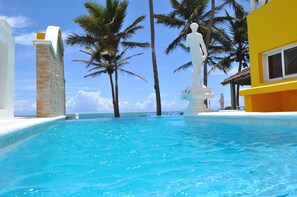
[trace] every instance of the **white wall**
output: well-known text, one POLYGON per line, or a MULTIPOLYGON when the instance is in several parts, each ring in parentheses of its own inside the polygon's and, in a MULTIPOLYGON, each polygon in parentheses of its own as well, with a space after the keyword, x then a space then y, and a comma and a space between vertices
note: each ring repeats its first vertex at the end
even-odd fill
POLYGON ((14 64, 15 52, 14 54, 15 47, 15 43, 11 33, 11 28, 9 24, 3 19, 0 19, 0 119, 2 119, 13 118, 14 114, 14 64))

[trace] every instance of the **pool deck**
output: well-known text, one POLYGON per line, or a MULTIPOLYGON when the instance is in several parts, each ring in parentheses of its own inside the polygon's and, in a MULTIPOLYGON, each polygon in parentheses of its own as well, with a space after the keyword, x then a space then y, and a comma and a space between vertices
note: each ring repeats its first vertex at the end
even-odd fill
POLYGON ((250 112, 231 110, 221 110, 223 111, 215 112, 208 112, 190 115, 185 115, 186 119, 192 121, 204 121, 211 122, 232 123, 252 125, 268 125, 279 126, 292 127, 297 128, 297 112, 264 112, 266 113, 258 112, 250 112))
POLYGON ((241 116, 250 117, 260 116, 263 117, 286 117, 297 118, 297 112, 249 112, 233 110, 221 110, 218 112, 208 112, 200 113, 197 115, 206 116, 238 116, 243 117, 241 116))
POLYGON ((8 119, 0 120, 0 137, 7 135, 19 130, 28 128, 29 127, 38 125, 43 123, 47 123, 52 121, 65 118, 64 116, 58 116, 60 117, 46 118, 27 117, 16 117, 12 119, 8 119))

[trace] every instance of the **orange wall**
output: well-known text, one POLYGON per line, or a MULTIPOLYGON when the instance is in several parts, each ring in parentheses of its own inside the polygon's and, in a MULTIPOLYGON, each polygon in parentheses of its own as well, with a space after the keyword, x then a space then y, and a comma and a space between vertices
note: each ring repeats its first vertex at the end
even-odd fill
POLYGON ((295 91, 287 91, 282 93, 283 109, 283 111, 296 111, 297 109, 297 90, 293 90, 295 91))
POLYGON ((295 91, 290 91, 278 92, 261 94, 249 95, 245 96, 245 101, 246 111, 249 112, 267 112, 288 111, 296 111, 297 109, 297 90, 293 90, 295 91))
POLYGON ((252 111, 255 112, 269 112, 278 111, 282 111, 282 105, 281 98, 282 100, 282 95, 279 91, 275 93, 259 94, 251 96, 253 102, 252 105, 252 111))

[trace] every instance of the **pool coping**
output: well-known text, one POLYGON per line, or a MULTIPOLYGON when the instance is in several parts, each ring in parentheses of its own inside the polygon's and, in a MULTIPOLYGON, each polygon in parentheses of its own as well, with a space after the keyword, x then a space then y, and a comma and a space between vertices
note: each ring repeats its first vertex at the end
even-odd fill
POLYGON ((23 117, 18 117, 11 119, 0 120, 0 150, 9 146, 15 144, 20 141, 24 140, 32 136, 45 130, 50 127, 55 125, 65 120, 65 116, 58 116, 60 117, 43 118, 39 118, 31 117, 33 118, 23 117))
POLYGON ((204 121, 209 122, 228 123, 232 123, 250 125, 260 125, 281 126, 288 127, 297 128, 297 112, 261 112, 254 112, 234 111, 222 111, 218 112, 209 112, 201 113, 190 115, 185 115, 185 119, 188 121, 204 121))

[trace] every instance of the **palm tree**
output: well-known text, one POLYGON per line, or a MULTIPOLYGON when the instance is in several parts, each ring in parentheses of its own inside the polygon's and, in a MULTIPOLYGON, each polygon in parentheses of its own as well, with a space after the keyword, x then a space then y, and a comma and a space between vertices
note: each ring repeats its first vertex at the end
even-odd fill
POLYGON ((154 86, 156 98, 156 102, 157 116, 159 116, 162 114, 161 107, 161 100, 159 83, 158 74, 158 70, 156 58, 155 47, 155 38, 154 21, 154 17, 153 4, 153 0, 149 0, 150 19, 151 40, 152 57, 152 61, 154 78, 154 86))
MULTIPOLYGON (((111 86, 112 98, 113 103, 116 103, 115 90, 114 84, 113 75, 115 72, 115 65, 119 66, 118 67, 118 71, 123 72, 136 77, 145 81, 147 81, 145 79, 138 75, 134 73, 123 68, 124 65, 129 64, 128 60, 135 56, 142 55, 142 53, 135 54, 127 57, 124 57, 125 54, 128 48, 127 48, 120 53, 120 54, 116 56, 116 63, 112 61, 114 61, 114 59, 108 59, 108 56, 104 57, 104 55, 100 55, 100 50, 91 48, 92 47, 88 47, 87 46, 85 50, 79 50, 82 52, 90 56, 90 59, 86 60, 73 60, 76 62, 80 62, 86 64, 86 68, 91 73, 83 77, 97 77, 102 75, 103 74, 108 74, 109 78, 110 86, 111 86)), ((114 109, 114 114, 115 112, 115 107, 114 109)))
MULTIPOLYGON (((209 50, 209 49, 211 42, 211 38, 213 30, 212 29, 215 17, 216 7, 216 2, 215 0, 211 0, 211 13, 208 25, 205 42, 207 50, 209 50)), ((221 8, 225 6, 225 5, 229 5, 233 7, 234 11, 236 9, 242 9, 243 11, 243 7, 238 3, 237 4, 237 0, 223 0, 223 4, 218 7, 221 8)), ((208 57, 204 63, 204 85, 207 85, 208 77, 209 73, 207 68, 209 59, 208 57)), ((222 70, 225 74, 226 72, 226 70, 221 66, 226 66, 224 65, 215 64, 213 61, 212 64, 212 69, 209 71, 215 70, 217 65, 219 70, 222 70)), ((225 44, 225 47, 223 47, 227 50, 223 51, 221 49, 220 53, 225 52, 229 49, 225 44)), ((225 65, 227 66, 226 69, 229 70, 230 70, 230 66, 225 65)), ((226 20, 230 19, 227 16, 226 20)), ((229 45, 231 44, 225 43, 223 43, 229 45)), ((217 59, 222 59, 220 58, 219 58, 217 59)))
POLYGON ((86 2, 85 7, 89 14, 87 15, 80 16, 74 19, 74 22, 78 24, 85 32, 81 34, 74 34, 70 35, 67 39, 67 44, 72 45, 77 45, 85 47, 95 47, 98 51, 98 56, 104 56, 105 59, 113 62, 114 64, 115 79, 114 94, 115 99, 114 100, 114 117, 120 117, 119 106, 118 83, 118 74, 117 55, 120 47, 129 48, 139 47, 143 48, 149 46, 149 43, 145 42, 134 42, 129 40, 138 30, 144 27, 138 24, 145 19, 145 16, 141 16, 137 18, 134 22, 123 30, 122 28, 126 15, 128 4, 126 0, 121 1, 119 0, 106 0, 106 4, 105 7, 92 1, 86 2))
MULTIPOLYGON (((209 2, 209 0, 180 0, 182 1, 174 0, 170 0, 173 11, 166 15, 164 14, 156 14, 154 18, 157 18, 157 23, 163 24, 168 27, 173 28, 179 29, 180 31, 179 35, 170 43, 165 52, 168 54, 178 47, 185 48, 184 44, 187 34, 191 32, 189 27, 191 23, 195 22, 199 24, 199 30, 205 39, 207 39, 206 43, 208 48, 210 47, 210 43, 214 41, 211 39, 216 39, 220 40, 222 36, 223 32, 216 27, 217 24, 224 22, 225 17, 214 17, 215 12, 221 9, 223 6, 216 7, 212 10, 207 10, 209 2)), ((207 85, 207 77, 208 73, 207 70, 206 65, 208 65, 208 59, 206 59, 204 69, 204 85, 207 85)), ((187 68, 192 64, 188 63, 183 65, 177 69, 175 71, 187 68)), ((225 69, 228 70, 228 68, 225 69)))
MULTIPOLYGON (((227 20, 228 24, 229 31, 231 36, 230 40, 232 40, 230 50, 226 55, 219 63, 219 64, 223 65, 227 65, 231 66, 232 62, 237 62, 238 64, 238 72, 240 72, 243 68, 248 67, 249 57, 248 43, 247 28, 247 12, 242 9, 235 9, 235 15, 233 18, 226 10, 226 14, 229 19, 227 20)), ((237 85, 236 98, 236 105, 239 106, 239 93, 240 85, 237 85)))

